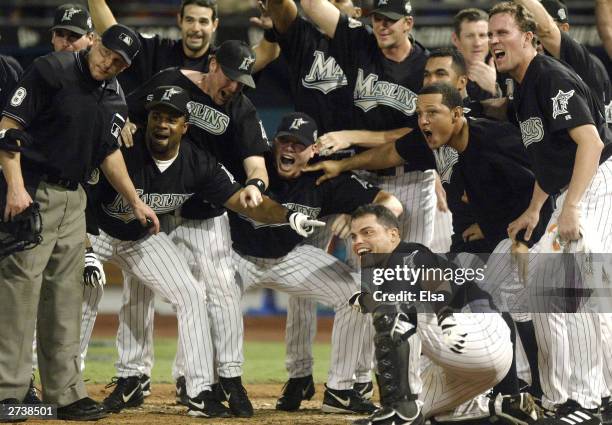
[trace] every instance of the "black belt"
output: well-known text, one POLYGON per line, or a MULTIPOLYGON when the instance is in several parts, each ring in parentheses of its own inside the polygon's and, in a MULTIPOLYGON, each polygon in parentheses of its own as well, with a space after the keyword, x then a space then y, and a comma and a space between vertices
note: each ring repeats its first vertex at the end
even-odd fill
POLYGON ((61 177, 46 174, 42 174, 40 177, 42 181, 44 181, 50 184, 56 185, 64 188, 71 191, 74 191, 78 189, 79 182, 77 181, 60 178, 61 177))

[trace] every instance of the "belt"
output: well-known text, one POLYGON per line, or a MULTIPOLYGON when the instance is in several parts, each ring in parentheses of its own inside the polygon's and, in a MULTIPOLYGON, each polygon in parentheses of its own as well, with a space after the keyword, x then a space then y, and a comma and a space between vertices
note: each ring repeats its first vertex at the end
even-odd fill
POLYGON ((59 186, 71 191, 74 191, 78 189, 79 182, 77 181, 60 178, 60 177, 47 174, 40 175, 41 180, 51 184, 59 186))

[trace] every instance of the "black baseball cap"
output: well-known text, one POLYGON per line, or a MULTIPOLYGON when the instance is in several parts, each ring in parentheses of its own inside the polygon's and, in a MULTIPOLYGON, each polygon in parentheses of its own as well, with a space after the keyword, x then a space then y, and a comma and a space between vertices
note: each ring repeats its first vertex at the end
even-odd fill
POLYGON ((182 88, 177 86, 159 86, 154 91, 150 99, 145 105, 145 109, 148 111, 158 106, 164 106, 174 110, 182 115, 187 116, 189 115, 188 106, 190 99, 188 92, 182 88))
POLYGON ((115 24, 107 29, 102 36, 102 44, 109 49, 118 53, 130 66, 132 61, 139 52, 141 45, 140 40, 136 32, 127 26, 120 24, 115 24))
POLYGON ((215 58, 221 67, 224 74, 233 81, 237 81, 251 88, 255 88, 255 83, 252 77, 254 62, 255 64, 255 53, 247 43, 237 40, 229 40, 222 43, 215 51, 215 58))
POLYGON ((288 136, 294 137, 302 144, 307 147, 314 144, 317 139, 318 128, 315 120, 305 113, 297 112, 284 115, 278 127, 275 137, 288 136))
POLYGON ((409 0, 375 0, 375 8, 370 13, 370 15, 375 14, 381 15, 386 17, 392 20, 396 21, 401 19, 412 14, 412 8, 411 4, 409 0))
POLYGON ((557 0, 542 0, 541 2, 544 7, 548 13, 548 14, 552 16, 555 21, 562 23, 567 23, 569 18, 568 11, 567 7, 564 2, 557 0))
POLYGON ((59 29, 65 29, 81 35, 89 33, 93 31, 92 20, 88 11, 83 6, 75 4, 65 4, 58 7, 55 12, 53 26, 51 27, 51 31, 59 29))

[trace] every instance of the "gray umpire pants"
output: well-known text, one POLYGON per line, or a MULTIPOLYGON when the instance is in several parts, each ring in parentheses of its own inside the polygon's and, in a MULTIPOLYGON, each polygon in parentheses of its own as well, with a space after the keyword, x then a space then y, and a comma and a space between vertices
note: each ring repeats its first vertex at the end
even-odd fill
POLYGON ((32 346, 35 327, 37 328, 37 351, 44 402, 64 406, 87 396, 80 370, 79 342, 82 294, 82 276, 84 265, 85 218, 86 194, 80 186, 77 191, 70 191, 60 187, 41 182, 34 199, 40 204, 43 227, 43 240, 40 245, 30 250, 14 254, 0 261, 0 401, 9 398, 23 399, 28 389, 32 371, 32 346))

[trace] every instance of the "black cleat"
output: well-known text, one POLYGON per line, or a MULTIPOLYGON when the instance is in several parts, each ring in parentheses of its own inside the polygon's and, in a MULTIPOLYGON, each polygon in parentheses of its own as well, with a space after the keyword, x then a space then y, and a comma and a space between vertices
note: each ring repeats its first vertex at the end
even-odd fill
POLYGON ((188 416, 196 417, 217 418, 226 418, 231 417, 230 410, 217 400, 215 398, 211 390, 203 391, 195 398, 188 398, 188 416))
POLYGON ((602 420, 602 424, 605 425, 612 425, 612 401, 609 397, 605 397, 607 398, 602 399, 601 414, 602 420))
POLYGON ((276 406, 276 410, 287 411, 294 411, 298 410, 303 400, 309 400, 315 395, 315 388, 312 375, 298 378, 290 378, 285 384, 283 388, 281 397, 278 400, 276 406))
POLYGON ((177 380, 175 384, 176 388, 175 396, 175 400, 177 404, 183 405, 188 407, 189 402, 189 398, 187 394, 185 376, 180 376, 177 380))
POLYGON ((223 393, 229 405, 231 412, 237 417, 252 417, 254 413, 252 405, 248 397, 246 389, 243 387, 240 376, 236 377, 230 378, 219 377, 219 383, 223 393))
POLYGON ((374 412, 370 417, 357 420, 351 423, 354 425, 422 425, 426 422, 419 409, 413 416, 403 415, 390 407, 382 407, 374 412))
POLYGON ((151 379, 149 375, 143 374, 140 378, 141 389, 144 397, 147 397, 151 395, 151 379))
MULTIPOLYGON (((3 414, 4 412, 3 418, 0 418, 0 422, 5 423, 10 423, 23 422, 27 420, 27 416, 18 414, 11 416, 6 415, 7 411, 3 409, 3 414)), ((17 405, 23 404, 18 399, 14 398, 9 398, 0 401, 0 404, 17 405)))
POLYGON ((322 407, 322 411, 325 413, 345 413, 368 414, 374 413, 377 409, 375 405, 371 401, 363 399, 360 394, 353 389, 341 390, 330 389, 326 386, 322 407))
POLYGON ((105 388, 109 388, 115 385, 115 388, 111 394, 103 400, 103 404, 106 411, 113 413, 118 413, 125 408, 139 406, 143 404, 144 399, 139 376, 133 376, 125 378, 115 377, 111 381, 105 388))
POLYGON ((369 400, 373 397, 374 389, 373 383, 370 381, 371 382, 359 383, 355 383, 353 387, 353 389, 359 393, 365 400, 369 400))
POLYGON ((522 393, 513 396, 498 394, 495 399, 490 400, 489 405, 489 410, 492 417, 504 424, 515 425, 529 425, 535 423, 538 418, 538 414, 537 407, 532 397, 529 393, 522 393))
POLYGON ((580 406, 580 404, 573 400, 568 400, 568 401, 558 406, 556 414, 552 417, 539 420, 534 423, 540 425, 601 425, 602 422, 597 414, 597 409, 585 409, 580 406))
POLYGON ((221 383, 213 383, 211 386, 211 390, 213 393, 213 395, 217 401, 222 402, 223 402, 227 401, 226 397, 224 393, 220 384, 221 383))
POLYGON ((29 388, 24 398, 23 403, 26 404, 42 404, 42 400, 40 399, 38 390, 37 389, 34 384, 34 377, 32 377, 29 388))
POLYGON ((86 421, 92 421, 101 419, 109 415, 104 405, 95 401, 87 397, 76 401, 66 406, 60 407, 57 408, 57 419, 63 420, 86 421))

